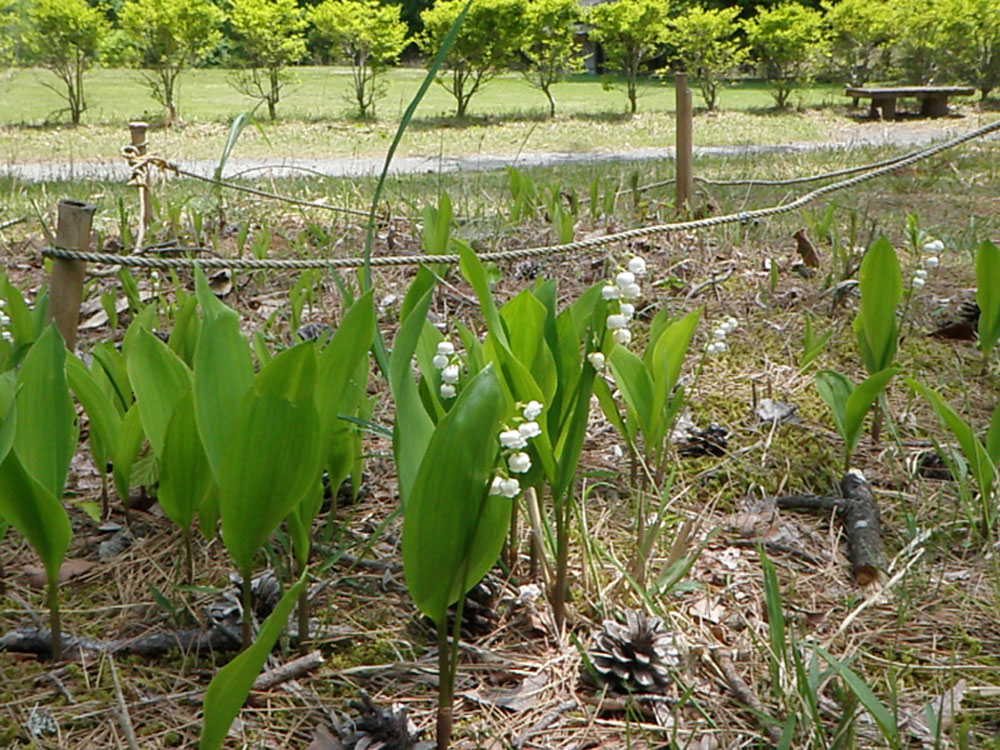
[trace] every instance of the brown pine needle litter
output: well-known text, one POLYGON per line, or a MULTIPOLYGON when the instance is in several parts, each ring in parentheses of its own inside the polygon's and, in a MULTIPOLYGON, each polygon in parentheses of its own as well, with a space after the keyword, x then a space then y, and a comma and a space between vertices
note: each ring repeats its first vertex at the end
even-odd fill
MULTIPOLYGON (((966 731, 972 748, 1000 732, 1000 626, 996 539, 982 540, 971 530, 954 482, 920 475, 918 455, 950 441, 928 407, 894 380, 887 397, 896 432, 873 444, 866 430, 852 463, 865 472, 880 509, 889 568, 868 588, 852 581, 842 530, 834 515, 804 515, 775 509, 778 495, 835 493, 842 469, 842 447, 811 379, 817 368, 835 368, 858 382, 862 371, 850 327, 858 301, 851 291, 828 292, 840 280, 828 242, 810 232, 826 266, 809 279, 791 273, 802 216, 794 215, 757 226, 735 227, 573 256, 497 265, 494 293, 504 301, 539 278, 559 280, 560 308, 636 253, 646 258, 654 284, 636 313, 646 321, 663 305, 675 313, 705 307, 682 377, 691 425, 700 431, 715 422, 729 431, 723 455, 671 456, 673 480, 666 498, 647 497, 645 524, 662 528, 646 562, 646 589, 632 578, 637 520, 628 449, 594 405, 581 461, 571 533, 569 632, 555 633, 540 574, 530 577, 528 514, 521 514, 519 565, 509 576, 497 567, 488 632, 463 636, 456 689, 454 748, 581 750, 585 748, 736 748, 776 741, 788 716, 805 711, 793 663, 772 652, 759 549, 763 548, 777 571, 785 629, 807 668, 817 645, 858 675, 887 706, 893 691, 902 716, 920 717, 928 703, 952 701, 950 736, 966 731), (662 694, 618 695, 587 681, 586 654, 605 619, 623 621, 626 607, 651 612, 654 605, 673 634, 681 658, 662 694), (729 316, 739 319, 725 354, 699 362, 713 325, 729 316), (834 331, 812 367, 799 369, 806 315, 817 332, 834 331), (764 421, 756 414, 764 398, 795 406, 791 417, 764 421), (691 564, 663 592, 654 585, 679 558, 691 564)), ((127 654, 127 644, 199 628, 226 609, 232 568, 219 540, 195 544, 195 587, 185 587, 181 534, 155 507, 134 511, 129 543, 101 558, 101 547, 126 528, 119 501, 107 525, 87 516, 84 504, 101 502, 99 480, 83 441, 67 486, 74 538, 68 557, 94 564, 62 586, 65 633, 89 642, 78 658, 55 665, 34 654, 0 650, 0 747, 85 748, 196 748, 202 696, 210 678, 235 652, 225 648, 174 648, 150 657, 127 654)), ((376 434, 365 438, 366 472, 361 500, 321 513, 315 528, 312 643, 323 663, 254 693, 230 732, 227 747, 325 749, 358 712, 350 706, 364 690, 378 709, 401 707, 425 740, 432 740, 437 685, 435 638, 406 594, 399 543, 397 503, 390 442, 376 434)), ((972 237, 998 240, 1000 145, 977 143, 947 157, 954 169, 933 165, 855 189, 839 200, 836 220, 842 234, 854 209, 860 246, 884 231, 897 248, 906 280, 917 262, 906 246, 904 215, 910 213, 951 248, 906 309, 897 361, 908 373, 939 390, 978 428, 985 428, 996 399, 998 374, 969 343, 925 336, 973 295, 972 237)), ((21 569, 39 563, 17 532, 10 531, 0 545, 5 591, 0 610, 0 645, 45 621, 44 598, 21 569)), ((237 276, 226 302, 242 312, 246 332, 262 329, 273 344, 290 342, 288 291, 297 278, 286 272, 237 276)), ((0 235, 11 279, 21 289, 36 290, 43 280, 38 229, 22 222, 0 235)), ((302 215, 232 197, 230 217, 268 224, 274 257, 288 257, 305 225, 302 215)), ((456 320, 482 331, 472 291, 454 268, 435 292, 430 318, 453 332, 456 320)), ((650 192, 636 209, 626 191, 615 218, 593 219, 581 209, 576 235, 617 231, 650 217, 669 218, 669 193, 650 192)), ((510 249, 553 241, 541 215, 516 226, 463 225, 485 248, 510 249)), ((820 686, 817 726, 802 713, 798 748, 820 729, 831 741, 844 714, 845 682, 835 677, 820 686)), ((412 268, 376 271, 379 326, 390 343, 412 268)), ((341 296, 331 276, 321 276, 301 322, 337 323, 341 296)), ((785 193, 712 189, 719 211, 768 204, 785 193)), ((421 252, 417 231, 396 224, 376 242, 376 253, 421 252)), ((869 711, 854 706, 854 747, 887 747, 869 711)), ((382 380, 371 379, 375 425, 392 427, 391 400, 382 380)), ((256 566, 290 580, 289 551, 276 542, 256 566)), ((360 227, 335 224, 336 254, 356 255, 364 236, 360 227)), ((84 330, 82 348, 123 334, 104 325, 84 330)), ((277 648, 265 669, 277 668, 300 656, 288 640, 277 648)), ((114 278, 98 278, 88 290, 88 300, 118 289, 114 278)), ((932 731, 909 720, 900 730, 919 743, 932 731)), ((502 187, 487 197, 490 213, 507 209, 502 187)), ((734 177, 741 167, 722 164, 715 177, 734 177)), ((219 253, 234 252, 235 238, 222 238, 219 253)), ((813 171, 794 163, 788 172, 813 171)))

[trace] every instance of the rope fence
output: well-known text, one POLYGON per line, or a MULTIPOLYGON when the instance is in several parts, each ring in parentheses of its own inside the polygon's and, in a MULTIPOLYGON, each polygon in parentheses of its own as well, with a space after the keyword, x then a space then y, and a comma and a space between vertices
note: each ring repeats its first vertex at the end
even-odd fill
MULTIPOLYGON (((736 223, 748 223, 755 220, 791 212, 826 195, 858 185, 1000 130, 1000 120, 935 145, 900 157, 884 160, 880 165, 861 174, 817 188, 787 203, 725 215, 672 223, 651 225, 567 243, 479 254, 483 261, 503 261, 590 250, 636 239, 665 234, 698 230, 736 223)), ((361 257, 330 259, 242 259, 215 257, 207 258, 155 258, 132 255, 128 256, 71 249, 57 245, 41 251, 47 257, 101 264, 160 269, 200 267, 248 270, 268 269, 355 268, 364 266, 367 260, 361 257)), ((378 267, 459 262, 458 254, 437 255, 372 256, 369 265, 378 267)), ((135 170, 144 170, 153 165, 227 187, 227 183, 186 172, 159 157, 135 155, 135 170)), ((332 210, 344 210, 329 206, 292 199, 237 185, 240 190, 301 205, 332 210)), ((808 181, 857 172, 862 168, 856 167, 798 181, 808 181)))

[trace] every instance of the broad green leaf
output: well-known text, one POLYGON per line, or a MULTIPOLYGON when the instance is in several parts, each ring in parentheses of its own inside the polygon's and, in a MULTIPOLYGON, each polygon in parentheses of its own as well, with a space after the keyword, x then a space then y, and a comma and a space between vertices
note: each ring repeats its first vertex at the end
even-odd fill
POLYGON ((854 327, 863 361, 870 375, 879 372, 890 366, 896 352, 898 328, 896 317, 896 308, 902 296, 902 277, 895 250, 885 237, 880 237, 865 254, 859 272, 859 286, 861 298, 860 310, 855 320, 854 327))
POLYGON ((77 445, 78 432, 75 409, 70 395, 65 372, 66 347, 61 336, 53 325, 49 325, 31 347, 24 360, 18 378, 18 391, 15 399, 20 417, 13 448, 22 467, 56 498, 61 500, 67 472, 77 445))
POLYGON ((557 385, 557 377, 555 360, 545 335, 548 316, 548 309, 529 290, 525 290, 512 299, 501 309, 500 314, 506 325, 511 353, 527 368, 542 394, 542 403, 551 404, 557 385))
POLYGON ((848 400, 854 391, 854 387, 850 380, 841 373, 830 370, 824 370, 819 372, 814 376, 817 389, 820 395, 830 408, 835 427, 846 444, 848 440, 848 430, 846 409, 848 400))
POLYGON ((997 467, 969 424, 967 424, 937 392, 926 387, 910 377, 905 382, 912 389, 929 401, 939 418, 955 437, 960 447, 983 496, 988 499, 992 497, 993 484, 997 467))
POLYGON ((91 449, 97 468, 101 474, 107 473, 101 462, 107 459, 117 443, 121 425, 121 418, 116 409, 112 400, 102 388, 96 374, 87 369, 79 359, 70 354, 66 364, 67 379, 70 387, 87 414, 89 426, 91 449))
POLYGON ((182 529, 187 529, 190 525, 214 479, 198 434, 194 410, 193 390, 190 386, 177 403, 165 433, 163 451, 160 457, 160 477, 158 493, 158 500, 166 515, 182 529))
POLYGON ((649 423, 651 427, 651 433, 646 435, 647 440, 657 448, 661 446, 670 422, 670 411, 667 407, 681 371, 693 333, 700 319, 701 308, 688 314, 666 327, 655 342, 648 366, 651 371, 653 392, 649 423))
POLYGON ((452 408, 435 429, 416 478, 404 518, 403 535, 404 574, 412 598, 420 610, 441 626, 445 621, 447 608, 477 582, 495 562, 503 543, 509 520, 510 500, 487 495, 498 450, 497 437, 506 404, 496 371, 490 365, 468 382, 452 408))
POLYGON ((638 417, 640 430, 646 438, 651 438, 650 432, 651 422, 654 416, 654 383, 642 360, 625 348, 615 345, 608 360, 614 375, 615 381, 624 399, 638 417))
MULTIPOLYGON (((115 395, 114 406, 119 415, 123 416, 132 405, 133 395, 127 372, 125 357, 109 342, 104 342, 95 346, 92 352, 93 359, 96 364, 103 372, 115 395)), ((95 373, 94 378, 98 378, 95 373)))
POLYGON ((198 315, 198 305, 196 297, 189 295, 176 313, 173 326, 167 344, 189 367, 193 367, 195 353, 200 334, 201 321, 198 315))
POLYGON ((15 450, 10 450, 0 466, 0 515, 12 524, 28 541, 42 560, 50 583, 58 579, 59 569, 69 545, 72 533, 68 516, 60 501, 48 488, 31 476, 22 464, 15 450))
POLYGON ((203 723, 198 750, 217 750, 221 748, 229 729, 243 704, 286 623, 291 612, 306 584, 308 574, 304 571, 296 583, 284 593, 274 610, 263 623, 254 643, 216 673, 206 691, 203 703, 203 723))
POLYGON ((152 332, 157 321, 157 308, 153 305, 149 305, 142 309, 132 320, 127 330, 124 338, 122 342, 121 353, 126 363, 128 362, 132 349, 140 331, 152 332))
POLYGON ((13 445, 17 422, 17 417, 15 400, 16 390, 16 374, 13 370, 0 375, 0 421, 0 461, 4 460, 13 445))
POLYGON ((123 503, 128 504, 132 469, 137 454, 142 444, 143 436, 141 421, 137 405, 133 405, 122 419, 118 439, 112 447, 113 474, 116 491, 123 503))
POLYGON ((503 348, 509 349, 510 345, 507 339, 507 334, 492 296, 489 286, 486 270, 476 254, 468 245, 463 242, 456 240, 454 244, 458 249, 460 257, 460 268, 463 275, 473 288, 480 303, 480 307, 489 331, 503 348))
POLYGON ((433 275, 425 268, 421 268, 406 294, 401 311, 401 323, 394 342, 389 360, 389 383, 395 404, 395 419, 393 427, 393 447, 398 475, 398 487, 401 504, 405 509, 410 492, 434 429, 434 424, 424 407, 411 371, 411 361, 423 329, 435 282, 433 275))
POLYGON ((844 421, 847 431, 845 441, 848 453, 852 454, 860 438, 865 418, 871 406, 882 392, 891 378, 897 373, 899 368, 887 368, 868 377, 857 386, 848 398, 845 406, 844 421))
POLYGON ((302 569, 306 566, 311 548, 312 534, 312 524, 322 504, 323 498, 323 485, 318 476, 315 485, 304 497, 288 516, 286 520, 288 531, 293 543, 293 549, 297 565, 302 569))
POLYGON ((995 466, 1000 460, 1000 401, 998 401, 993 413, 986 437, 985 448, 991 461, 995 466))
POLYGON ((236 412, 226 448, 221 457, 218 482, 223 541, 240 570, 245 571, 250 568, 254 554, 278 525, 313 486, 320 471, 319 420, 315 410, 313 390, 315 386, 316 362, 313 345, 306 343, 289 349, 274 357, 257 376, 251 389, 244 397, 236 412))
POLYGON ((127 362, 129 378, 135 393, 137 406, 144 431, 156 456, 162 456, 164 439, 169 421, 180 398, 192 387, 192 374, 188 367, 166 344, 146 330, 139 330, 133 343, 127 362))
POLYGON ((976 257, 977 300, 980 310, 978 329, 981 350, 987 355, 991 352, 1000 337, 1000 248, 986 240, 978 249, 976 257))
POLYGON ((248 344, 239 329, 239 316, 219 301, 208 287, 203 275, 199 272, 196 277, 198 299, 204 313, 204 319, 194 357, 194 400, 198 431, 213 473, 218 478, 221 460, 238 406, 253 383, 253 364, 248 344))
POLYGON ((5 311, 10 320, 9 329, 17 345, 24 346, 34 341, 34 327, 30 311, 20 291, 10 283, 5 275, 0 284, 0 296, 8 302, 5 311))
POLYGON ((560 431, 555 450, 559 475, 557 481, 552 483, 552 491, 555 496, 563 496, 574 480, 581 450, 586 437, 590 403, 595 373, 592 367, 585 367, 574 392, 568 400, 567 418, 560 431))

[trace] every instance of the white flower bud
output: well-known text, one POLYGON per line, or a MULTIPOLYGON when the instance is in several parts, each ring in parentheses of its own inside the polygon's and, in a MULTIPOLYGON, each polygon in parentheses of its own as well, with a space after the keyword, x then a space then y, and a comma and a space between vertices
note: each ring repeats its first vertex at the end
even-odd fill
POLYGON ((499 435, 499 442, 503 448, 516 449, 521 449, 527 446, 527 442, 525 438, 518 429, 502 431, 499 435))
POLYGON ((442 341, 437 344, 437 354, 450 357, 455 353, 455 347, 451 342, 447 341, 442 341))
POLYGON ((725 325, 729 331, 735 330, 739 326, 739 322, 736 318, 732 316, 728 316, 725 321, 725 325))
POLYGON ((632 283, 621 289, 621 299, 628 300, 633 300, 638 299, 641 295, 641 287, 636 283, 632 283))
POLYGON ((713 330, 713 339, 718 340, 723 340, 727 337, 728 329, 724 325, 713 330))
POLYGON ((606 362, 605 355, 600 352, 593 352, 587 355, 587 358, 593 368, 598 372, 604 369, 606 362))
POLYGON ((447 384, 456 384, 459 380, 459 369, 458 365, 451 364, 444 368, 441 372, 441 380, 447 384))
POLYGON ((457 392, 455 386, 451 384, 447 383, 443 383, 440 387, 440 396, 445 399, 451 399, 455 397, 457 392))
POLYGON ((721 354, 727 351, 727 344, 723 341, 716 341, 708 346, 707 353, 711 356, 721 354))
POLYGON ((611 300, 618 299, 620 294, 620 289, 616 286, 609 286, 611 285, 602 287, 602 298, 606 300, 611 300))
POLYGON ((160 277, 158 271, 154 270, 150 272, 150 278, 154 283, 158 281, 160 277))
POLYGON ((524 408, 522 412, 524 419, 531 421, 536 419, 541 413, 544 407, 543 404, 535 400, 531 400, 524 408))
POLYGON ((616 279, 616 284, 621 290, 628 286, 635 283, 635 274, 629 271, 624 271, 617 274, 616 279))
MULTIPOLYGON (((542 431, 538 423, 534 421, 528 421, 519 425, 517 430, 520 436, 526 440, 536 437, 542 433, 542 431)), ((515 447, 524 447, 524 445, 515 447)))
POLYGON ((942 252, 944 249, 944 244, 940 239, 935 239, 924 243, 923 248, 924 252, 936 254, 942 252))
POLYGON ((940 262, 938 256, 929 256, 924 259, 924 263, 925 267, 930 269, 934 269, 938 267, 940 262))
POLYGON ((917 269, 914 273, 914 278, 920 278, 926 281, 928 276, 928 272, 924 269, 917 269))
POLYGON ((912 280, 911 284, 913 289, 920 289, 924 287, 926 282, 923 277, 915 276, 912 280))
POLYGON ((627 265, 628 271, 632 272, 635 276, 641 276, 645 275, 647 270, 646 265, 646 261, 641 256, 635 256, 628 261, 627 265))
POLYGON ((628 320, 623 314, 610 314, 606 320, 606 324, 609 329, 614 330, 623 328, 628 324, 628 320))
POLYGON ((511 455, 508 460, 508 467, 511 472, 522 474, 530 470, 531 466, 530 456, 524 452, 518 452, 511 455))
POLYGON ((502 486, 503 478, 499 476, 495 476, 492 481, 489 494, 492 495, 500 495, 502 486))
POLYGON ((437 354, 432 358, 432 363, 435 369, 441 370, 445 369, 448 365, 450 361, 449 357, 442 354, 437 354))
POLYGON ((12 343, 13 339, 12 334, 8 331, 3 331, 0 337, 5 341, 12 343))
POLYGON ((507 478, 501 480, 499 484, 500 493, 503 497, 510 498, 516 497, 520 492, 520 485, 517 479, 513 478, 507 478))
POLYGON ((624 302, 620 304, 620 313, 628 319, 631 319, 635 312, 635 306, 630 303, 624 302))
POLYGON ((0 314, 0 325, 8 325, 10 322, 10 318, 6 315, 4 314, 0 314))
POLYGON ((622 346, 626 346, 631 342, 632 334, 627 328, 621 328, 613 331, 612 337, 614 342, 622 346))

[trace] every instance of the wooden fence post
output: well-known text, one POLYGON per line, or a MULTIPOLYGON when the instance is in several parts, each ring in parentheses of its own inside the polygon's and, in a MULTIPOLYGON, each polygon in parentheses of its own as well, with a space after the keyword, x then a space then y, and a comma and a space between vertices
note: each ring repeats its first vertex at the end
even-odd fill
POLYGON ((676 151, 675 156, 676 178, 676 191, 675 208, 679 211, 690 211, 692 195, 692 172, 693 150, 692 95, 688 87, 688 73, 676 73, 675 78, 676 116, 676 151))
MULTIPOLYGON (((151 198, 148 172, 146 172, 144 180, 137 185, 140 203, 140 218, 136 241, 136 248, 141 248, 144 243, 145 231, 151 223, 152 211, 151 198)), ((131 141, 139 157, 147 155, 147 139, 148 123, 143 121, 134 121, 129 123, 131 141)))
MULTIPOLYGON (((85 271, 85 262, 78 260, 52 258, 52 269, 50 281, 50 314, 70 351, 74 350, 76 342, 85 271)), ((56 247, 71 250, 86 251, 89 247, 92 218, 96 209, 94 205, 72 200, 61 200, 58 204, 58 215, 56 237, 56 247)))

